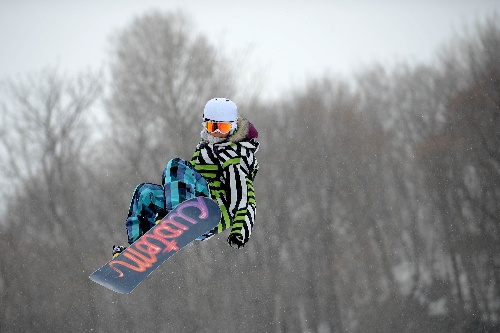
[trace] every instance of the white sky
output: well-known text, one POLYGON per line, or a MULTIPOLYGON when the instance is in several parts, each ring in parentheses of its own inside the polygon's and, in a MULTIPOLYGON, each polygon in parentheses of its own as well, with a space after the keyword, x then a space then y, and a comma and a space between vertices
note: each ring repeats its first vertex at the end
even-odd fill
POLYGON ((249 62, 250 70, 261 71, 265 68, 264 94, 268 97, 278 96, 281 92, 300 85, 305 79, 319 77, 325 74, 347 76, 374 62, 391 63, 398 60, 428 62, 432 60, 439 46, 450 39, 454 32, 461 31, 466 23, 470 25, 494 11, 500 14, 500 1, 496 0, 377 0, 300 0, 249 1, 201 0, 74 0, 70 1, 40 0, 0 0, 0 80, 33 71, 37 71, 48 65, 57 65, 65 71, 76 72, 89 67, 97 69, 106 64, 110 48, 109 38, 113 32, 125 27, 135 17, 151 9, 174 10, 181 9, 192 21, 196 30, 202 32, 219 45, 218 41, 223 40, 226 51, 237 52, 251 46, 253 50, 249 62))

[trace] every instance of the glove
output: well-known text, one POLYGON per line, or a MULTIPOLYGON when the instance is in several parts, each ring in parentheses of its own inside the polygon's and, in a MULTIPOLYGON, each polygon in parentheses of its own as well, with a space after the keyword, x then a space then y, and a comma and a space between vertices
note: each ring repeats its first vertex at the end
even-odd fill
POLYGON ((112 255, 114 259, 115 258, 125 250, 126 248, 125 246, 121 246, 113 245, 112 255))
POLYGON ((231 234, 230 234, 227 240, 227 241, 231 247, 238 249, 244 246, 243 236, 240 234, 233 233, 231 234))

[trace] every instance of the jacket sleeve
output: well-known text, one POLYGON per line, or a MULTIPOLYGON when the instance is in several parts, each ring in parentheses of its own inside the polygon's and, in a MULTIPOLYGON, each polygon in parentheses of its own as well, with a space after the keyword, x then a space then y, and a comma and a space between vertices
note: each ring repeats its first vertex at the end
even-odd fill
POLYGON ((253 175, 249 173, 248 169, 242 166, 239 160, 237 163, 231 163, 223 168, 227 186, 226 193, 228 213, 232 222, 230 234, 228 238, 228 242, 232 247, 239 248, 245 245, 250 238, 254 223, 256 212, 256 204, 253 183, 253 175))

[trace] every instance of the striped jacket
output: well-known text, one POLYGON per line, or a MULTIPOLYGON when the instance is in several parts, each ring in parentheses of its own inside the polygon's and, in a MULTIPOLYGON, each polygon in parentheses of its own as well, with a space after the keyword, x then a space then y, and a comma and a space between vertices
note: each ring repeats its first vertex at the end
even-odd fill
POLYGON ((202 140, 198 146, 191 160, 191 164, 208 182, 212 199, 218 202, 222 212, 222 218, 218 226, 205 235, 208 238, 229 228, 232 228, 228 238, 229 245, 238 248, 245 245, 249 240, 254 224, 256 212, 256 204, 253 184, 259 165, 255 155, 259 147, 259 143, 256 139, 255 130, 249 121, 240 116, 238 120, 238 130, 221 143, 209 144, 202 140))

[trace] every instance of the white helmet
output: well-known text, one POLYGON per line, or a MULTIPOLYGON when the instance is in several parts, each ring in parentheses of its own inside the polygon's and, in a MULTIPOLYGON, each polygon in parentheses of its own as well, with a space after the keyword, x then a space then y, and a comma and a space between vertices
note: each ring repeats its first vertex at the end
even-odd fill
POLYGON ((235 103, 229 99, 225 98, 213 98, 206 103, 203 116, 204 120, 220 121, 225 122, 236 122, 238 118, 238 114, 237 107, 235 103))

